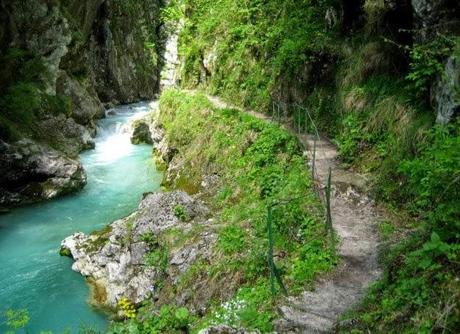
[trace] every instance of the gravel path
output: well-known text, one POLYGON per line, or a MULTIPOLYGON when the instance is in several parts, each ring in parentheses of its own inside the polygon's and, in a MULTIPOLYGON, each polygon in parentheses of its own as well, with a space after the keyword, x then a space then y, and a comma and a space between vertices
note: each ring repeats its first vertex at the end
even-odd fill
MULTIPOLYGON (((352 308, 361 300, 367 287, 380 276, 381 272, 378 263, 378 249, 379 243, 378 224, 383 217, 366 194, 367 190, 367 179, 361 175, 347 170, 341 167, 336 147, 325 138, 320 138, 316 143, 316 182, 319 187, 324 189, 327 181, 328 171, 331 167, 332 177, 331 211, 334 229, 339 237, 339 244, 337 248, 340 263, 333 273, 319 279, 313 291, 307 291, 296 297, 289 297, 280 309, 280 318, 276 324, 277 333, 323 333, 332 331, 337 325, 337 320, 342 313, 352 308)), ((297 135, 290 124, 284 123, 283 127, 297 136, 307 149, 305 153, 311 160, 314 138, 310 135, 297 135)), ((208 96, 209 100, 219 108, 234 107, 213 96, 208 96)), ((271 121, 270 117, 264 114, 243 110, 258 118, 271 121)))

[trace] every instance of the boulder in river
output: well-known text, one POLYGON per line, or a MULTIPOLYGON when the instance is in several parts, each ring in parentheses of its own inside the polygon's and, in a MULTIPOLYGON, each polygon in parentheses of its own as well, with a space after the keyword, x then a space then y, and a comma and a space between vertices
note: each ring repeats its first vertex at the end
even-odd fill
POLYGON ((138 119, 140 120, 135 120, 132 124, 133 131, 131 137, 131 143, 135 144, 139 144, 143 143, 148 144, 153 144, 152 133, 151 133, 149 125, 146 120, 142 119, 138 119))

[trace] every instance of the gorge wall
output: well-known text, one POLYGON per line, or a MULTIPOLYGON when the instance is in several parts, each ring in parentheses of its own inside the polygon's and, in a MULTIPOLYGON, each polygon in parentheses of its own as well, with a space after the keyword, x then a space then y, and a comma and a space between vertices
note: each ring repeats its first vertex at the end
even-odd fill
POLYGON ((457 92, 458 88, 459 67, 454 56, 455 36, 460 35, 460 6, 457 1, 403 0, 359 0, 347 1, 329 0, 311 4, 300 4, 295 1, 288 1, 281 5, 270 1, 265 4, 254 4, 246 11, 228 3, 217 5, 207 3, 197 7, 191 2, 184 2, 184 12, 187 19, 181 34, 182 84, 189 87, 199 86, 206 87, 213 93, 226 95, 244 105, 254 107, 268 107, 271 99, 289 103, 307 103, 314 109, 318 92, 324 87, 328 92, 353 88, 351 84, 361 83, 375 76, 387 76, 398 80, 426 65, 427 72, 415 74, 414 82, 421 76, 420 86, 424 85, 423 97, 436 114, 438 123, 448 123, 457 115, 460 102, 457 92), (215 18, 205 18, 208 11, 216 12, 215 18), (230 10, 234 15, 225 15, 230 10), (216 35, 213 31, 222 32, 216 35))
POLYGON ((163 35, 160 19, 161 0, 134 1, 108 0, 85 1, 19 0, 10 1, 2 0, 0 4, 0 63, 2 80, 0 86, 0 207, 7 207, 51 197, 80 188, 85 182, 84 171, 75 156, 82 150, 94 147, 93 137, 96 131, 95 121, 104 116, 104 107, 146 99, 151 99, 158 93, 163 43, 163 35))

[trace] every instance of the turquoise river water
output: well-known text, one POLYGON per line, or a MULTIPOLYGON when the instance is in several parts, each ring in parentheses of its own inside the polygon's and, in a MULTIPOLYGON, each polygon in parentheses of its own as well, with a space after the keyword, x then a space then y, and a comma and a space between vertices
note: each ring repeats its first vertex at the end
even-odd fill
POLYGON ((96 138, 96 149, 83 152, 80 157, 88 176, 88 183, 83 190, 75 194, 47 202, 15 209, 8 213, 0 216, 0 333, 6 332, 4 313, 7 309, 28 309, 30 318, 26 333, 34 334, 43 331, 51 331, 55 334, 64 332, 69 329, 71 333, 77 333, 81 325, 88 325, 103 331, 107 325, 106 316, 91 308, 87 302, 89 290, 82 276, 71 269, 72 260, 58 255, 61 240, 77 231, 88 233, 130 213, 136 208, 144 192, 158 190, 162 175, 155 170, 151 155, 152 147, 148 145, 131 145, 128 130, 129 122, 154 108, 155 102, 129 105, 115 108, 116 115, 109 116, 99 122, 98 134, 96 138))

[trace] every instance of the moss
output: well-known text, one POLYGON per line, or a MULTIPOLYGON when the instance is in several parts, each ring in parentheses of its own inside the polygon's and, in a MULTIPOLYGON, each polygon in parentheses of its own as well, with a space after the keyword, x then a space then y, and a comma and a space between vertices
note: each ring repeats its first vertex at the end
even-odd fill
POLYGON ((68 257, 72 257, 72 253, 71 253, 70 249, 62 247, 61 248, 59 252, 59 255, 62 256, 68 257))
POLYGON ((71 110, 70 98, 59 95, 49 95, 44 91, 45 85, 48 79, 48 74, 42 59, 25 50, 12 48, 6 51, 0 58, 0 72, 2 79, 0 83, 0 108, 3 112, 0 116, 0 138, 9 141, 14 141, 24 137, 31 137, 37 140, 46 142, 54 147, 56 144, 53 137, 47 131, 41 131, 37 124, 41 120, 52 115, 57 115, 62 114, 69 117, 71 110))
POLYGON ((85 251, 89 253, 94 253, 98 251, 104 246, 108 243, 110 234, 112 230, 112 229, 111 225, 106 225, 103 229, 96 231, 91 232, 89 240, 87 242, 84 246, 85 247, 85 251), (91 238, 91 236, 94 237, 96 238, 91 238))
MULTIPOLYGON (((155 166, 157 170, 162 172, 166 171, 168 167, 167 163, 163 160, 159 153, 155 151, 154 154, 154 160, 155 166)), ((163 184, 163 186, 168 186, 164 184, 163 184)))
POLYGON ((90 288, 90 293, 89 302, 92 306, 93 305, 102 309, 106 308, 107 296, 107 291, 104 282, 95 280, 95 279, 89 277, 85 279, 90 288))

